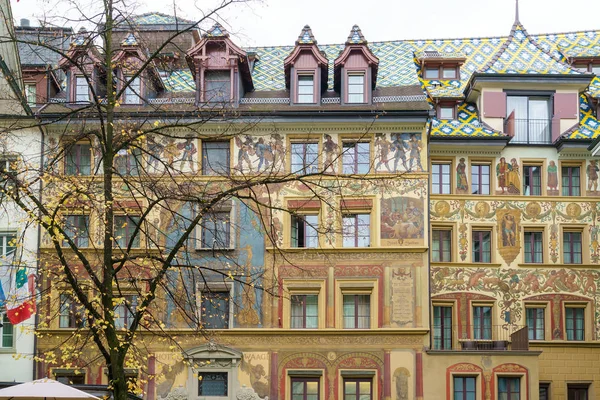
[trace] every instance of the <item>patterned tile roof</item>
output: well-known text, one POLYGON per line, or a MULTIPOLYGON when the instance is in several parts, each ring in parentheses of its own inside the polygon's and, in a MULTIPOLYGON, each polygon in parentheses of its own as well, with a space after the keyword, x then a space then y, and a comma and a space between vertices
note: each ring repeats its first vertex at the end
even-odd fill
POLYGON ((492 129, 480 122, 476 107, 472 104, 466 103, 462 103, 458 108, 457 120, 440 120, 436 118, 432 119, 431 132, 431 136, 442 137, 452 136, 475 137, 502 137, 507 136, 501 132, 492 129))
POLYGON ((593 112, 586 95, 582 94, 580 97, 580 121, 578 126, 566 132, 563 136, 564 138, 573 139, 594 139, 600 137, 600 123, 597 118, 593 114, 593 112))
POLYGON ((186 24, 190 24, 195 22, 188 20, 173 16, 164 14, 157 12, 151 12, 134 16, 133 16, 131 20, 133 24, 138 25, 163 25, 186 24))

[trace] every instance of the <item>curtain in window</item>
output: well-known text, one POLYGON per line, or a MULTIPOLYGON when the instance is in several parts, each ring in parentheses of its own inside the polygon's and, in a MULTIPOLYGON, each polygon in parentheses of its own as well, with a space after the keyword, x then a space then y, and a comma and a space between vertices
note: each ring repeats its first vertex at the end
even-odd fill
POLYGON ((436 306, 434 309, 434 318, 433 322, 434 326, 434 349, 452 349, 452 307, 446 307, 436 306))
POLYGON ((492 340, 492 312, 491 307, 481 306, 483 307, 474 307, 474 335, 475 339, 479 339, 492 340))
POLYGON ((529 143, 548 143, 550 136, 549 99, 537 99, 529 98, 529 143))
POLYGON ((514 137, 511 142, 527 143, 528 121, 528 97, 522 96, 507 96, 507 118, 514 110, 515 128, 514 137))

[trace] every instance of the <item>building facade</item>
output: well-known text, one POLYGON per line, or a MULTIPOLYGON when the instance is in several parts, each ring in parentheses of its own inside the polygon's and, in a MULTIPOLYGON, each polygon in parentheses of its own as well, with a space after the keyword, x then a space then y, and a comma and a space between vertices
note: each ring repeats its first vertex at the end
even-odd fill
MULTIPOLYGON (((146 137, 139 158, 149 175, 161 175, 175 165, 183 178, 208 187, 226 176, 316 174, 314 179, 286 181, 252 194, 261 206, 235 198, 214 210, 215 221, 198 227, 194 247, 182 255, 188 265, 213 265, 202 277, 172 274, 173 293, 190 293, 200 310, 200 323, 211 335, 203 336, 187 324, 176 295, 160 295, 155 305, 164 329, 177 336, 179 349, 158 340, 147 342, 146 363, 129 372, 143 381, 145 399, 265 398, 285 400, 352 399, 593 399, 600 390, 599 337, 598 157, 594 151, 600 132, 598 113, 600 90, 600 31, 530 35, 517 19, 508 37, 401 41, 368 43, 356 25, 343 45, 318 45, 311 29, 305 25, 293 46, 242 49, 219 24, 202 34, 192 29, 125 90, 119 112, 125 122, 137 118, 198 117, 200 112, 236 111, 236 121, 208 120, 190 135, 169 140, 146 137), (222 279, 228 265, 235 265, 234 279, 222 279), (174 52, 185 47, 185 60, 174 52)), ((135 17, 132 24, 115 31, 119 38, 114 58, 116 75, 123 82, 169 34, 192 22, 153 13, 135 17)), ((83 327, 63 286, 41 286, 52 294, 41 310, 39 355, 52 351, 83 327)), ((91 141, 83 141, 58 122, 47 127, 46 152, 75 151, 77 157, 56 167, 56 174, 92 180, 102 162, 91 141)), ((68 59, 55 60, 64 83, 45 93, 48 99, 34 105, 43 121, 67 114, 91 100, 90 89, 68 59)), ((91 350, 77 355, 69 366, 39 362, 37 373, 84 384, 107 383, 105 367, 91 350)), ((168 247, 184 228, 170 215, 157 212, 150 217, 156 229, 145 233, 134 246, 168 247)), ((81 246, 94 251, 102 231, 97 215, 72 208, 65 216, 89 232, 81 246)), ((81 32, 71 37, 70 55, 80 57, 99 58, 81 32)), ((121 190, 125 218, 141 211, 148 200, 121 190)), ((40 245, 45 265, 55 262, 53 244, 46 235, 40 245)), ((92 61, 88 64, 94 90, 101 92, 103 71, 92 61)), ((135 168, 124 153, 114 167, 129 173, 135 168)), ((117 304, 115 310, 126 327, 128 311, 117 304)), ((176 211, 185 217, 195 212, 180 204, 176 211)))

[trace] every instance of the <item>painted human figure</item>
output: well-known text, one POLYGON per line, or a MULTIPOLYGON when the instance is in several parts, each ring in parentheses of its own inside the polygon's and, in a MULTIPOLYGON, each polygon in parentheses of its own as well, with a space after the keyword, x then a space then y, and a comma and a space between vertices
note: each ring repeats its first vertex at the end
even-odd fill
POLYGON ((558 179, 557 168, 556 164, 553 160, 549 162, 548 171, 547 169, 548 185, 549 189, 554 192, 558 191, 558 179))
POLYGON ((238 159, 237 166, 238 170, 243 171, 243 160, 247 163, 249 170, 252 171, 252 164, 250 158, 250 153, 254 151, 254 144, 252 139, 250 136, 246 135, 243 141, 240 138, 236 137, 236 143, 239 147, 238 152, 238 159))
POLYGON ((466 167, 465 160, 464 158, 460 158, 459 162, 456 169, 457 177, 457 191, 466 193, 468 190, 468 183, 466 173, 466 167))
POLYGON ((506 184, 507 184, 508 192, 514 194, 519 194, 521 189, 519 165, 516 158, 511 158, 511 164, 510 169, 507 175, 506 184))
POLYGON ((421 164, 421 155, 420 153, 422 145, 419 139, 416 134, 412 134, 410 138, 409 144, 410 152, 410 167, 411 171, 415 162, 421 172, 424 170, 421 164))
POLYGON ((588 165, 586 170, 588 178, 588 191, 591 191, 596 192, 598 188, 598 176, 599 168, 597 164, 596 160, 591 160, 589 165, 588 165))
POLYGON ((502 189, 502 194, 504 194, 507 187, 507 175, 511 168, 510 164, 506 163, 505 157, 501 157, 499 162, 496 167, 496 170, 498 182, 499 187, 502 189))
POLYGON ((154 171, 157 171, 160 161, 161 155, 165 147, 164 145, 157 141, 152 135, 148 137, 147 147, 149 155, 148 164, 148 168, 152 167, 154 171))
POLYGON ((392 171, 389 165, 389 159, 388 159, 390 151, 392 144, 387 138, 385 133, 378 133, 376 139, 375 144, 379 149, 379 160, 375 168, 376 171, 378 171, 382 163, 391 174, 392 171))
POLYGON ((182 170, 186 160, 192 172, 194 172, 193 156, 197 151, 196 147, 193 142, 193 138, 187 137, 185 142, 178 145, 178 149, 183 150, 182 158, 180 163, 180 167, 182 170))
POLYGON ((168 166, 172 166, 174 161, 178 156, 180 152, 175 142, 175 138, 169 138, 166 143, 164 147, 163 154, 165 156, 166 160, 168 166))
POLYGON ((284 148, 283 139, 280 134, 276 133, 271 135, 271 140, 270 144, 271 150, 273 154, 273 164, 277 167, 285 158, 285 152, 284 148))
POLYGON ((273 158, 271 147, 270 145, 265 143, 262 137, 258 139, 258 140, 255 146, 255 152, 259 160, 258 166, 257 167, 257 171, 260 171, 264 163, 265 169, 269 168, 270 162, 273 158))
POLYGON ((396 172, 398 171, 398 163, 401 159, 404 167, 407 172, 409 169, 406 158, 405 146, 400 134, 394 134, 392 138, 393 138, 391 146, 391 149, 395 151, 394 158, 394 162, 393 171, 396 172))
POLYGON ((325 153, 325 172, 334 172, 333 161, 334 156, 339 147, 337 143, 334 142, 329 134, 324 135, 325 140, 323 144, 323 148, 325 153))
POLYGON ((507 214, 503 217, 502 226, 502 231, 503 245, 509 247, 516 246, 516 231, 515 233, 516 226, 516 222, 513 215, 507 214))

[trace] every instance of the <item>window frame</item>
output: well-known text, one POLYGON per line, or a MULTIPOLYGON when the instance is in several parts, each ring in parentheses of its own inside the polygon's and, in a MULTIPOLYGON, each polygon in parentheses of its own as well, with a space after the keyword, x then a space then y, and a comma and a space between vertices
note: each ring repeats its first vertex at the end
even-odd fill
POLYGON ((580 265, 584 263, 584 258, 585 252, 582 250, 585 248, 584 237, 583 233, 584 229, 582 228, 577 228, 563 227, 561 234, 561 244, 562 260, 563 264, 570 265, 580 265), (575 253, 574 245, 576 241, 571 239, 566 241, 566 235, 573 236, 573 234, 579 234, 579 241, 580 251, 575 253), (575 256, 579 253, 580 262, 574 262, 575 256), (566 257, 568 253, 571 261, 567 263, 566 257), (569 245, 569 250, 567 253, 567 242, 569 245))
POLYGON ((538 227, 524 227, 523 238, 523 263, 528 264, 543 264, 545 259, 545 229, 538 227), (535 251, 535 244, 538 242, 534 239, 537 233, 541 236, 540 246, 541 248, 541 252, 535 251), (540 254, 540 261, 535 261, 535 255, 540 254), (527 244, 531 245, 529 253, 526 249, 527 244), (527 260, 528 254, 531 258, 530 262, 527 260), (528 243, 528 235, 532 235, 528 243))
POLYGON ((228 205, 223 207, 215 209, 205 214, 198 224, 197 232, 199 240, 197 241, 198 245, 197 250, 231 250, 235 249, 235 242, 234 244, 235 234, 233 221, 234 209, 233 205, 228 205), (217 226, 216 222, 220 222, 222 221, 220 217, 226 217, 226 229, 225 236, 227 240, 224 246, 215 246, 216 241, 214 239, 218 234, 219 230, 215 228, 217 226), (213 246, 206 246, 205 239, 206 232, 210 229, 204 225, 207 218, 211 218, 208 221, 213 223, 212 227, 214 227, 213 242, 213 246))
POLYGON ((65 149, 64 170, 64 174, 68 176, 88 176, 92 175, 93 164, 92 148, 91 143, 81 143, 75 143, 66 147, 65 149), (89 153, 89 165, 87 165, 89 172, 83 171, 82 160, 86 150, 86 146, 89 153), (73 173, 69 170, 74 169, 73 173), (73 150, 74 154, 75 158, 73 158, 73 150))
POLYGON ((324 294, 326 291, 326 284, 324 279, 283 279, 283 290, 286 295, 282 297, 280 305, 282 306, 282 328, 287 329, 301 330, 304 329, 313 329, 311 328, 292 328, 291 322, 292 314, 291 296, 296 295, 317 295, 317 328, 314 329, 319 329, 324 327, 325 319, 327 318, 326 307, 326 298, 324 294))
POLYGON ((320 164, 319 155, 321 146, 318 140, 312 140, 298 141, 294 140, 289 143, 290 147, 290 173, 300 175, 315 174, 319 172, 320 164), (295 163, 294 156, 301 156, 301 163, 295 163), (309 146, 316 146, 314 152, 309 150, 309 146), (301 145, 301 153, 299 153, 295 150, 301 145), (309 155, 315 157, 309 159, 309 155), (296 169, 297 165, 300 167, 296 169))
POLYGON ((343 329, 371 329, 372 311, 372 297, 371 293, 342 293, 342 310, 343 329), (354 319, 354 323, 350 326, 346 326, 346 320, 351 317, 346 315, 345 311, 346 309, 346 297, 350 297, 351 295, 354 299, 354 309, 352 318, 354 319), (359 314, 361 304, 363 307, 366 303, 360 303, 361 298, 368 300, 367 308, 369 313, 367 316, 359 314), (368 323, 368 327, 360 327, 361 318, 365 318, 368 323))
POLYGON ((494 334, 493 322, 494 322, 494 303, 471 303, 472 323, 472 337, 476 340, 493 340, 494 334), (489 331, 486 328, 485 319, 486 315, 483 309, 485 308, 489 308, 489 320, 490 322, 489 327, 489 331), (480 318, 480 323, 476 327, 475 320, 477 316, 476 310, 482 309, 480 318), (485 334, 489 332, 489 335, 485 334))
MULTIPOLYGON (((524 398, 522 395, 523 389, 522 380, 522 376, 506 375, 501 375, 497 377, 497 396, 499 399, 502 393, 504 392, 500 392, 500 380, 516 380, 518 383, 518 392, 513 393, 511 389, 510 383, 508 381, 506 387, 508 388, 508 392, 506 392, 506 400, 523 400, 524 398)), ((525 395, 526 397, 527 390, 525 390, 525 395)))
POLYGON ((367 103, 366 94, 367 90, 366 89, 366 71, 348 71, 346 75, 346 104, 363 104, 367 103), (351 77, 362 77, 362 81, 361 85, 350 82, 351 77), (351 93, 351 87, 361 87, 362 91, 359 93, 351 93), (351 101, 351 97, 354 95, 356 96, 360 95, 362 97, 362 101, 351 101))
POLYGON ((231 140, 214 140, 208 141, 202 140, 201 145, 201 173, 202 176, 230 176, 231 172, 231 140), (221 173, 214 168, 211 167, 210 161, 208 155, 211 150, 214 151, 226 151, 227 159, 226 165, 214 165, 225 170, 221 173), (210 145, 216 145, 222 146, 222 148, 209 148, 210 145))
POLYGON ((318 211, 314 212, 309 212, 295 213, 290 216, 290 248, 319 248, 319 228, 320 216, 318 211), (314 225, 306 221, 307 217, 316 218, 316 222, 314 225), (302 246, 299 235, 301 230, 299 226, 303 226, 302 233, 302 246), (306 235, 310 231, 314 231, 315 235, 306 235), (314 246, 306 244, 312 243, 314 239, 314 246))
POLYGON ((528 341, 545 341, 547 336, 546 330, 547 318, 547 304, 529 303, 525 303, 525 324, 528 329, 528 341), (537 328, 536 321, 540 317, 539 312, 533 312, 533 325, 530 329, 528 321, 530 320, 529 315, 529 310, 541 310, 541 314, 542 324, 541 333, 542 337, 537 337, 541 330, 537 328), (534 335, 530 335, 531 332, 534 335))
POLYGON ((493 262, 494 251, 493 244, 494 237, 493 236, 493 229, 489 227, 472 226, 471 233, 471 262, 479 264, 488 264, 493 262), (475 261, 475 251, 476 233, 479 240, 483 240, 483 236, 487 233, 489 234, 489 250, 487 253, 483 248, 482 243, 480 244, 478 253, 482 259, 488 252, 489 261, 475 261))
POLYGON ((371 211, 350 211, 342 213, 342 248, 367 248, 372 247, 372 236, 371 231, 372 227, 371 214, 371 211), (366 238, 367 242, 366 246, 359 245, 364 240, 365 236, 360 234, 361 226, 364 231, 366 225, 366 231, 368 236, 366 238), (361 217, 366 217, 368 217, 368 224, 361 223, 361 217), (347 233, 347 227, 352 225, 354 234, 347 233), (346 225, 346 221, 349 221, 353 219, 355 222, 351 225, 346 225), (350 242, 350 239, 353 239, 354 245, 351 246, 345 245, 350 242), (348 242, 346 240, 348 237, 348 242))
POLYGON ((77 302, 73 296, 65 293, 59 293, 59 308, 58 329, 79 329, 85 327, 85 310, 82 306, 77 304, 77 302), (66 320, 66 324, 62 323, 66 320))
POLYGON ((230 103, 234 100, 235 94, 232 94, 232 84, 231 69, 218 69, 205 69, 203 73, 203 93, 202 93, 204 102, 211 104, 219 103, 223 103, 225 104, 230 103), (223 90, 223 94, 227 95, 222 97, 213 96, 209 98, 207 95, 209 91, 208 86, 209 86, 208 82, 222 82, 223 84, 219 86, 219 89, 209 89, 212 91, 222 90, 226 84, 228 91, 226 94, 223 90), (216 77, 218 73, 223 75, 222 79, 207 79, 207 75, 209 78, 213 73, 216 77), (227 79, 223 78, 226 73, 228 77, 227 79))
POLYGON ((524 161, 526 162, 522 162, 521 171, 522 169, 522 183, 521 194, 524 196, 541 196, 545 195, 545 181, 543 176, 544 166, 543 164, 535 162, 528 162, 524 161), (536 177, 533 168, 537 168, 539 176, 539 185, 529 184, 528 186, 526 182, 535 182, 536 177), (536 193, 539 189, 539 194, 533 194, 534 190, 536 193), (531 171, 528 174, 527 171, 531 171))
POLYGON ((567 387, 567 399, 569 400, 573 399, 574 400, 590 400, 590 383, 568 383, 568 381, 566 385, 567 387), (573 397, 571 397, 571 390, 576 391, 573 397), (582 398, 581 393, 582 389, 584 395, 582 398))
POLYGON ((586 342, 588 334, 587 336, 588 323, 586 323, 587 317, 587 304, 577 303, 565 303, 563 307, 564 317, 564 330, 565 334, 564 339, 570 342, 586 342), (575 313, 575 311, 581 311, 581 318, 577 318, 577 316, 573 314, 572 318, 569 318, 569 312, 575 313), (578 319, 582 321, 582 327, 580 330, 576 326, 576 322, 578 319), (569 330, 568 325, 569 319, 573 319, 573 328, 569 330), (571 339, 569 339, 569 332, 572 331, 571 339), (577 335, 580 331, 581 336, 577 335))
POLYGON ((16 343, 15 326, 11 324, 5 311, 1 311, 0 314, 0 319, 2 323, 0 327, 0 353, 7 352, 13 352, 16 348, 16 343), (10 346, 6 345, 5 347, 5 340, 7 341, 10 337, 10 346), (9 326, 10 328, 10 333, 5 332, 9 326))
POLYGON ((303 382, 303 387, 302 400, 308 400, 307 393, 307 384, 310 382, 317 382, 317 400, 320 400, 321 396, 321 377, 316 377, 290 376, 290 400, 294 400, 294 383, 303 382))
POLYGON ((123 249, 121 250, 126 250, 131 242, 131 249, 137 249, 141 248, 142 244, 142 229, 138 230, 137 236, 132 243, 132 236, 135 231, 135 226, 133 226, 133 230, 129 231, 133 224, 140 224, 140 215, 136 214, 136 215, 123 214, 119 213, 113 216, 113 234, 114 238, 113 247, 123 249), (125 235, 123 236, 116 234, 118 229, 125 229, 125 235), (123 222, 119 224, 117 222, 117 217, 120 221, 121 218, 126 218, 123 222), (124 245, 120 245, 118 241, 124 240, 124 245), (121 236, 121 239, 117 239, 117 236, 121 236), (137 218, 137 223, 133 220, 137 218), (120 226, 122 228, 117 228, 120 226))
MULTIPOLYGON (((91 235, 92 231, 90 228, 90 219, 88 214, 74 213, 64 214, 63 219, 64 220, 63 229, 67 235, 68 234, 71 239, 76 247, 85 248, 90 247, 91 235), (80 219, 84 219, 84 225, 86 232, 84 232, 85 236, 81 236, 80 234, 75 234, 75 232, 70 231, 68 220, 69 218, 73 218, 76 222, 72 226, 78 230, 82 227, 80 219)), ((69 246, 65 238, 62 242, 62 247, 68 248, 69 246)))
POLYGON ((368 174, 371 170, 372 164, 371 155, 372 149, 371 142, 367 140, 356 140, 358 141, 342 140, 342 174, 368 174), (364 148, 361 152, 360 146, 365 144, 368 146, 365 154, 364 148), (348 165, 346 161, 347 161, 351 154, 352 164, 348 165), (361 162, 362 159, 363 161, 366 153, 367 157, 367 163, 361 162), (366 170, 361 171, 361 166, 366 166, 366 170), (352 172, 347 172, 345 168, 350 168, 352 172))
POLYGON ((457 105, 454 103, 439 103, 436 108, 438 120, 453 120, 457 119, 457 105), (451 112, 451 117, 447 118, 442 115, 443 114, 443 110, 450 110, 451 112))
POLYGON ((478 389, 477 384, 478 375, 464 375, 452 374, 452 400, 468 400, 469 398, 468 394, 472 393, 473 394, 472 398, 474 399, 477 398, 478 389), (457 397, 456 382, 457 379, 461 379, 463 388, 461 396, 457 397), (474 379, 473 387, 473 391, 467 391, 466 379, 474 379))
POLYGON ((309 104, 313 104, 313 105, 317 103, 316 88, 317 85, 316 80, 316 73, 313 71, 298 71, 296 75, 296 82, 295 86, 296 92, 296 104, 306 105, 309 104), (312 85, 312 94, 304 93, 300 93, 300 87, 307 87, 312 85), (304 85, 300 83, 305 80, 300 78, 310 77, 312 84, 310 85, 304 85), (303 101, 308 99, 308 95, 313 99, 310 101, 303 101), (306 99, 303 98, 306 97, 306 99))
POLYGON ((197 317, 200 324, 202 324, 203 329, 214 330, 220 329, 223 330, 228 330, 234 328, 234 306, 233 302, 234 296, 234 286, 224 282, 209 282, 206 284, 199 284, 198 286, 196 299, 197 305, 197 317), (214 328, 205 326, 204 319, 205 312, 204 309, 203 302, 206 297, 205 293, 214 294, 221 294, 226 293, 228 297, 228 311, 227 320, 224 327, 220 327, 214 328))
POLYGON ((290 329, 319 329, 319 292, 316 293, 298 293, 290 294, 290 329), (295 317, 294 312, 294 297, 301 297, 302 299, 301 304, 302 308, 302 312, 300 316, 302 326, 294 326, 295 324, 293 322, 295 317), (307 296, 314 297, 316 301, 315 305, 316 315, 307 316, 307 296), (307 322, 308 318, 316 318, 316 322, 315 326, 311 326, 307 327, 307 322))
POLYGON ((86 380, 87 376, 85 369, 63 368, 56 368, 51 370, 55 380, 64 384, 71 385, 77 385, 86 384, 86 380), (61 378, 66 378, 70 380, 66 383, 61 380, 61 378), (71 378, 76 377, 78 382, 74 382, 71 378), (84 382, 79 382, 80 379, 84 382))
POLYGON ((551 382, 539 382, 539 400, 550 400, 551 398, 551 382), (545 390, 545 398, 542 398, 541 393, 542 395, 542 390, 545 390))
POLYGON ((117 156, 114 161, 114 169, 118 177, 139 176, 141 171, 139 170, 143 168, 142 159, 142 151, 139 147, 135 147, 132 149, 127 148, 118 150, 117 156))
POLYGON ((89 103, 91 100, 90 88, 86 79, 84 75, 74 75, 74 93, 75 103, 89 103), (81 88, 85 88, 85 94, 80 92, 81 88))
POLYGON ((555 93, 554 91, 531 91, 509 90, 503 90, 506 95, 506 108, 507 114, 504 120, 504 129, 506 132, 506 124, 512 112, 509 106, 509 98, 516 97, 527 98, 527 115, 526 119, 518 118, 520 119, 514 118, 514 134, 511 140, 511 144, 519 145, 530 144, 536 145, 545 144, 552 144, 552 128, 551 124, 553 113, 553 97, 555 93), (530 117, 531 101, 538 101, 542 100, 547 101, 548 110, 548 116, 547 120, 543 120, 535 119, 530 117), (532 141, 534 133, 531 132, 531 125, 530 121, 545 121, 549 124, 540 132, 544 135, 542 142, 532 141), (521 127, 517 127, 518 121, 525 121, 526 125, 525 140, 514 139, 522 132, 520 131, 521 127), (518 128, 520 132, 516 132, 518 128))
POLYGON ((207 370, 201 370, 196 373, 197 380, 198 384, 197 389, 197 393, 196 391, 198 397, 211 398, 227 398, 230 396, 229 383, 230 376, 229 371, 223 371, 211 370, 205 369, 207 370), (200 375, 216 375, 218 374, 223 375, 224 373, 225 377, 224 382, 225 394, 221 395, 212 395, 202 394, 202 383, 204 382, 204 378, 200 379, 200 375))
POLYGON ((454 328, 453 324, 454 320, 454 303, 438 303, 434 302, 432 306, 432 346, 434 350, 452 350, 454 346, 454 328), (443 324, 439 325, 441 335, 439 338, 441 346, 436 346, 436 333, 438 325, 436 325, 436 309, 443 309, 447 311, 449 309, 450 324, 449 328, 445 326, 445 320, 449 317, 446 315, 440 314, 440 320, 443 324), (449 329, 449 338, 444 335, 446 329, 449 329), (445 345, 447 344, 448 338, 449 340, 449 347, 445 345))
POLYGON ((360 392, 360 382, 368 382, 370 387, 370 396, 368 400, 374 400, 374 389, 373 378, 361 377, 350 377, 342 375, 342 400, 350 400, 346 397, 353 395, 351 394, 346 394, 346 383, 356 383, 355 390, 355 395, 353 400, 364 400, 360 392))
POLYGON ((379 298, 379 279, 375 278, 360 279, 362 280, 350 279, 335 279, 335 297, 334 301, 336 306, 335 321, 335 329, 354 330, 349 328, 344 328, 344 322, 343 295, 370 295, 370 314, 369 329, 374 329, 380 326, 380 321, 378 311, 379 302, 384 300, 379 298))
POLYGON ((423 80, 438 80, 445 81, 460 80, 460 66, 454 63, 450 64, 442 63, 439 64, 435 63, 429 63, 425 62, 422 69, 423 73, 423 80), (444 74, 445 71, 449 71, 451 70, 455 71, 452 77, 445 77, 444 74), (434 72, 433 71, 437 71, 437 72, 435 77, 429 76, 428 71, 434 72))
POLYGON ((24 82, 24 91, 25 97, 29 106, 32 107, 36 107, 37 105, 37 84, 34 82, 24 82))
POLYGON ((471 195, 491 195, 493 186, 493 173, 492 162, 488 161, 473 161, 469 160, 470 176, 470 182, 469 186, 471 195), (486 188, 486 184, 482 183, 483 177, 487 174, 483 174, 482 167, 488 167, 488 174, 487 193, 482 193, 484 188, 486 188), (475 184, 474 181, 475 181, 474 176, 477 176, 478 184, 477 182, 478 190, 477 194, 473 189, 475 184), (474 168, 478 168, 477 174, 474 174, 474 168))
POLYGON ((575 197, 582 196, 584 192, 584 182, 586 178, 582 173, 584 172, 584 168, 582 163, 574 163, 560 162, 560 195, 564 197, 575 197), (579 170, 579 176, 577 177, 579 181, 579 185, 573 185, 573 180, 574 176, 571 174, 571 170, 575 168, 579 170), (569 176, 567 178, 568 180, 568 184, 565 188, 564 181, 565 178, 564 173, 565 168, 570 170, 569 176), (573 194, 574 189, 577 189, 578 194, 573 194), (567 193, 565 195, 565 189, 567 189, 567 193))
POLYGON ((124 329, 128 329, 131 323, 130 319, 133 318, 134 314, 137 312, 137 308, 139 299, 137 294, 127 292, 114 297, 125 299, 123 301, 115 305, 113 309, 114 315, 115 315, 114 320, 115 329, 119 330, 124 329), (124 315, 117 314, 117 309, 123 310, 124 315))
POLYGON ((454 230, 453 227, 447 226, 432 226, 431 233, 431 261, 437 263, 452 262, 454 253, 453 249, 453 245, 454 241, 453 234, 454 230), (445 258, 445 249, 443 245, 444 241, 442 237, 442 232, 447 232, 449 244, 448 249, 448 259, 445 258), (436 232, 439 232, 439 249, 434 251, 434 244, 436 232), (432 252, 437 251, 438 255, 438 260, 436 260, 432 252))
POLYGON ((452 176, 453 164, 452 160, 433 159, 431 162, 431 194, 436 195, 445 195, 452 194, 453 182, 452 176), (434 176, 438 176, 438 183, 434 183, 434 176), (448 169, 448 173, 444 173, 444 169, 445 165, 448 169), (447 178, 448 182, 444 182, 445 177, 447 178), (446 185, 448 190, 449 191, 445 192, 446 185))
POLYGON ((130 82, 129 82, 134 75, 124 75, 124 84, 128 82, 130 83, 124 88, 123 97, 123 104, 128 105, 137 105, 142 104, 142 98, 143 94, 142 92, 143 88, 143 84, 140 74, 134 79, 130 82), (129 100, 133 99, 133 101, 129 100))
POLYGON ((17 230, 0 230, 0 259, 6 258, 16 254, 19 249, 17 245, 19 240, 19 236, 17 230), (15 243, 14 247, 9 245, 13 239, 15 243), (9 252, 9 249, 13 249, 9 252))

